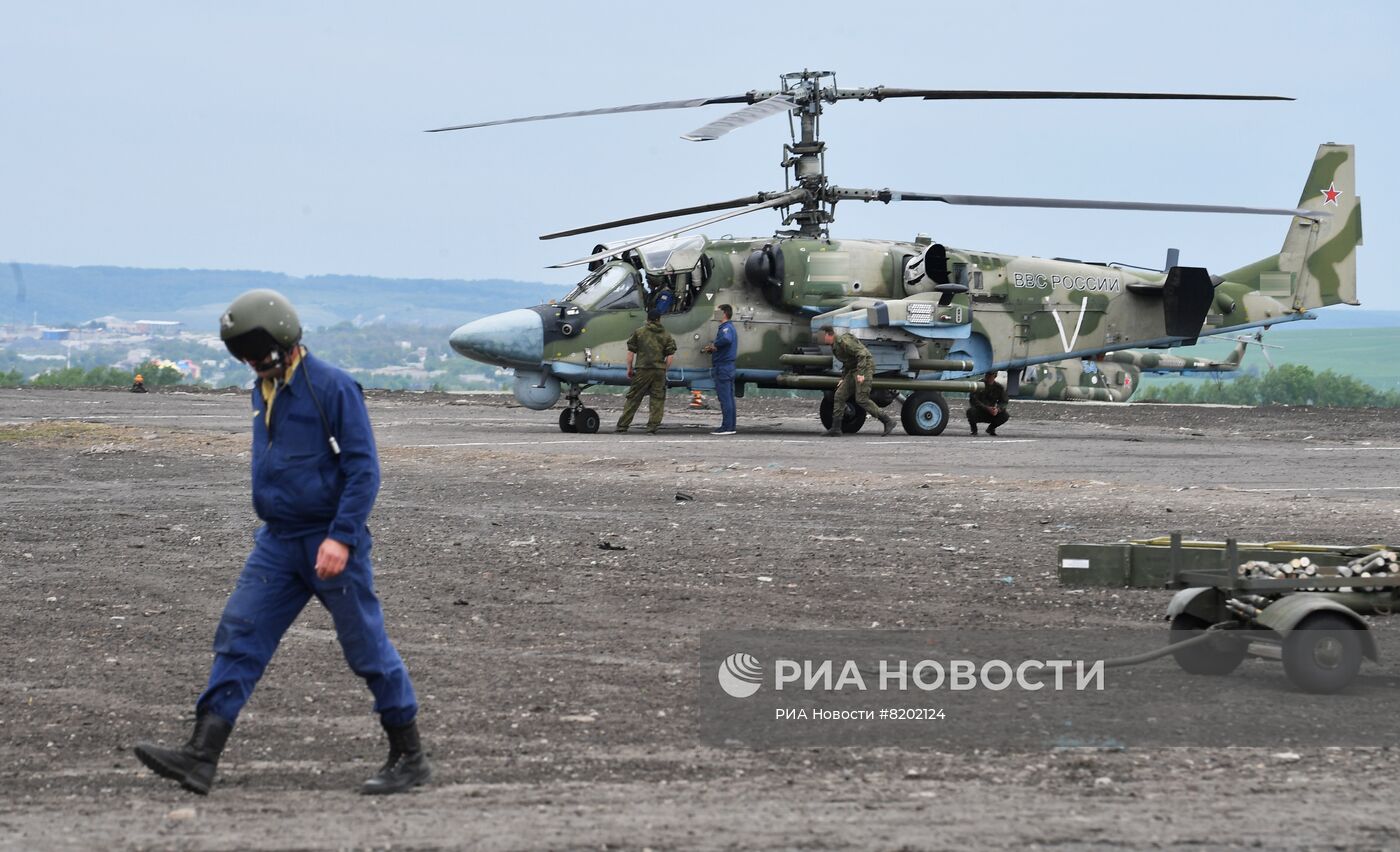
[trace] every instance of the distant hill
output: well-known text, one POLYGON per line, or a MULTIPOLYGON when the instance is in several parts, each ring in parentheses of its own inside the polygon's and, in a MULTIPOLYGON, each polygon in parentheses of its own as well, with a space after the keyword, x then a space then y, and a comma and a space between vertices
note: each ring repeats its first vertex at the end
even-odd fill
POLYGON ((69 325, 112 314, 125 319, 179 320, 190 330, 215 329, 218 315, 237 294, 252 288, 272 288, 287 295, 296 305, 306 327, 324 327, 344 321, 370 321, 381 316, 392 322, 450 326, 492 313, 562 297, 569 289, 561 285, 503 280, 474 280, 395 279, 335 275, 303 277, 256 271, 153 269, 93 266, 76 267, 24 264, 0 265, 0 323, 31 323, 36 316, 43 325, 69 325))
MULTIPOLYGON (((214 329, 219 314, 232 298, 247 289, 270 288, 286 294, 297 306, 307 327, 324 327, 344 321, 370 321, 382 315, 391 322, 452 327, 483 315, 563 297, 567 286, 507 280, 401 279, 333 275, 300 277, 268 272, 229 270, 155 269, 98 266, 74 267, 13 263, 0 266, 0 324, 39 322, 45 325, 71 325, 110 314, 125 319, 179 320, 190 330, 214 329)), ((1318 320, 1279 324, 1273 330, 1286 333, 1307 330, 1374 328, 1400 328, 1400 312, 1336 306, 1318 311, 1318 320)))

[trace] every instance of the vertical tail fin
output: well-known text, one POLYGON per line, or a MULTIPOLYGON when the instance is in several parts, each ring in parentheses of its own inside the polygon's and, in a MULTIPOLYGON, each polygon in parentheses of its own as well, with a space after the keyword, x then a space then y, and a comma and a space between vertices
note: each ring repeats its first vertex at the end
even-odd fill
POLYGON ((1279 256, 1279 271, 1292 275, 1293 308, 1302 310, 1340 303, 1356 305, 1356 247, 1362 243, 1361 207, 1356 188, 1353 145, 1320 144, 1298 204, 1301 208, 1332 213, 1330 217, 1317 221, 1300 218, 1293 219, 1279 256))
POLYGON ((1236 346, 1229 355, 1223 361, 1219 362, 1219 369, 1226 370, 1232 370, 1237 369, 1242 361, 1249 339, 1241 337, 1236 346))
POLYGON ((1297 207, 1331 214, 1320 219, 1292 218, 1280 253, 1222 276, 1225 281, 1243 285, 1258 296, 1268 297, 1248 311, 1252 320, 1257 312, 1273 315, 1281 310, 1295 312, 1336 304, 1359 304, 1356 298, 1356 249, 1362 242, 1361 203, 1356 192, 1354 146, 1328 143, 1319 146, 1297 207))

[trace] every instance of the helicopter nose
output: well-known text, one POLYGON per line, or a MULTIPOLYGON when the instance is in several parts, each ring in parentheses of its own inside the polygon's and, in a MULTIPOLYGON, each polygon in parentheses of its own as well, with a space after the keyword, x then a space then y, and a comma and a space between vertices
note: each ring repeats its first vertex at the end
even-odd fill
POLYGON ((474 320, 456 329, 449 338, 450 345, 458 353, 473 360, 505 367, 519 367, 536 368, 542 363, 544 338, 542 317, 533 310, 518 309, 474 320))

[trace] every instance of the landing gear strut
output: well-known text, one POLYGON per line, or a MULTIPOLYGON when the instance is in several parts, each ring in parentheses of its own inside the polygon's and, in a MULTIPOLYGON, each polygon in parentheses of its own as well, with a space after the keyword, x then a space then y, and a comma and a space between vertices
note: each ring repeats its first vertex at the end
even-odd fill
POLYGON ((580 397, 586 386, 575 384, 570 386, 566 396, 566 407, 561 411, 559 419, 559 427, 562 432, 590 434, 598 432, 600 425, 600 418, 596 410, 583 406, 580 397))

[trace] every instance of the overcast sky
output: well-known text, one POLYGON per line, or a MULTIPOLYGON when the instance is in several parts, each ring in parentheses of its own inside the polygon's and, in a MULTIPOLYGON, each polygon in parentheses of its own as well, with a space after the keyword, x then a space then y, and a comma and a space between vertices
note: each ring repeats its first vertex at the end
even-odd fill
MULTIPOLYGON (((1397 248, 1397 13, 1391 3, 1107 2, 598 2, 127 2, 4 3, 0 8, 0 153, 4 166, 0 261, 267 270, 291 273, 569 282, 577 273, 543 267, 588 253, 596 236, 540 242, 539 233, 779 188, 787 122, 776 117, 705 144, 682 141, 680 135, 727 112, 720 106, 429 134, 427 128, 496 118, 776 88, 782 71, 832 69, 843 86, 1183 91, 1288 95, 1295 103, 1073 102, 839 102, 823 116, 828 172, 839 185, 939 192, 1293 206, 1319 142, 1355 143, 1367 241, 1360 254, 1360 298, 1368 307, 1400 309, 1397 248)), ((1182 261, 1223 272, 1278 251, 1288 220, 1276 217, 951 208, 940 204, 864 205, 840 205, 833 236, 911 239, 920 231, 959 248, 1160 265, 1169 245, 1182 249, 1182 261)), ((777 215, 759 213, 711 227, 710 235, 771 235, 777 215)))

